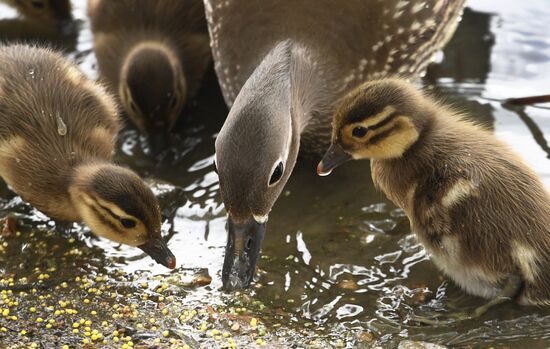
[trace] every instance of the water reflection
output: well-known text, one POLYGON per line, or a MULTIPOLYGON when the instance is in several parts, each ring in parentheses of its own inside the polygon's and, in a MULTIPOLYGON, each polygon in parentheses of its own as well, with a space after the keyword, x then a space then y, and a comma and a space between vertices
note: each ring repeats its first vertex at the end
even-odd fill
MULTIPOLYGON (((455 346, 524 345, 531 348, 550 346, 550 316, 547 311, 520 307, 510 304, 492 310, 479 321, 472 321, 448 328, 411 327, 405 322, 411 310, 446 310, 451 306, 469 308, 479 304, 482 300, 464 295, 439 272, 412 235, 405 215, 372 187, 368 162, 351 163, 327 178, 318 178, 314 171, 317 158, 300 160, 284 193, 273 210, 259 268, 257 287, 248 293, 266 306, 266 313, 307 329, 306 324, 315 324, 316 330, 352 346, 358 337, 348 332, 372 331, 382 346, 393 347, 403 338, 433 341, 455 346)), ((546 27, 550 10, 544 1, 505 2, 494 0, 472 0, 451 43, 445 51, 442 61, 432 66, 425 80, 428 89, 472 115, 477 120, 494 129, 496 134, 524 156, 550 188, 550 167, 548 147, 550 136, 550 110, 533 107, 506 110, 500 101, 509 97, 547 93, 550 79, 550 41, 546 27)), ((219 196, 218 180, 213 168, 214 139, 227 112, 211 70, 204 87, 186 113, 189 117, 178 125, 180 140, 173 149, 174 157, 160 163, 148 156, 137 133, 130 129, 123 131, 116 160, 132 167, 149 180, 161 203, 164 218, 163 231, 178 259, 180 269, 170 274, 147 258, 138 250, 95 239, 85 232, 79 235, 80 242, 94 248, 93 264, 100 264, 105 258, 129 272, 148 270, 157 275, 173 275, 189 268, 207 268, 213 280, 210 288, 188 293, 185 300, 196 299, 203 303, 232 302, 217 289, 221 286, 220 273, 226 237, 224 209, 219 196)), ((75 17, 82 22, 77 36, 68 36, 60 42, 91 78, 97 76, 90 34, 85 18, 84 0, 75 1, 75 17)), ((23 215, 27 224, 45 229, 49 226, 45 217, 2 186, 0 198, 3 213, 15 211, 23 215)), ((13 14, 0 4, 0 22, 13 20, 13 14)), ((5 40, 10 38, 9 32, 0 30, 5 40)), ((67 240, 66 235, 55 239, 67 240)))

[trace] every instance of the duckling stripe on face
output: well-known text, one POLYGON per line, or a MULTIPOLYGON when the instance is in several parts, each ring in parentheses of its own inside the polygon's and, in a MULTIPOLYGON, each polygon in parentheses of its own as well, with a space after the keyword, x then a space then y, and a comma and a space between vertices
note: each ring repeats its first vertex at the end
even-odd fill
MULTIPOLYGON (((113 222, 114 217, 111 217, 100 210, 96 207, 92 205, 90 205, 91 210, 95 212, 96 216, 100 218, 103 224, 111 228, 113 232, 115 232, 118 234, 123 234, 123 232, 119 229, 118 225, 113 222)), ((101 207, 100 204, 99 207, 101 207)))
POLYGON ((381 127, 376 125, 383 123, 386 120, 391 119, 392 114, 395 114, 396 110, 393 106, 386 106, 382 111, 378 112, 373 115, 368 114, 372 112, 368 110, 361 110, 355 111, 350 113, 346 120, 350 123, 354 124, 358 124, 366 128, 374 128, 381 127))
MULTIPOLYGON (((375 159, 385 159, 394 158, 402 156, 409 147, 417 141, 419 134, 409 117, 402 115, 394 115, 392 113, 387 115, 386 119, 392 119, 387 122, 382 121, 378 124, 385 123, 375 128, 370 128, 368 134, 359 141, 364 146, 352 152, 352 157, 356 159, 368 158, 375 159)), ((354 125, 349 125, 344 132, 344 136, 351 133, 354 125)), ((352 136, 348 136, 347 142, 355 141, 352 136)))

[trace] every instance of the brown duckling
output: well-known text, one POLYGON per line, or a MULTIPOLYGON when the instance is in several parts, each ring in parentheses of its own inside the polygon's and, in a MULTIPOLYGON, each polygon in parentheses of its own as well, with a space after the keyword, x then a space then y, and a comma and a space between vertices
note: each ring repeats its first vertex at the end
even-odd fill
POLYGON ((492 305, 514 298, 523 305, 546 305, 550 303, 550 270, 543 267, 550 259, 550 196, 538 177, 519 157, 488 131, 466 120, 460 115, 418 92, 412 85, 400 80, 388 79, 366 83, 346 96, 335 113, 333 121, 332 144, 318 167, 318 174, 325 175, 346 161, 352 159, 371 159, 372 180, 394 203, 405 211, 410 221, 411 227, 437 266, 455 282, 470 294, 491 299, 489 303, 477 309, 471 314, 461 314, 460 319, 481 315, 492 305))
POLYGON ((165 146, 168 132, 173 129, 185 104, 197 91, 210 60, 211 55, 202 0, 165 0, 161 1, 143 0, 88 0, 88 11, 94 36, 94 46, 100 71, 103 77, 118 94, 125 111, 140 131, 150 136, 151 146, 155 152, 165 146))
POLYGON ((161 236, 161 215, 158 203, 152 192, 137 174, 125 168, 113 164, 114 139, 120 128, 115 101, 99 84, 89 81, 77 67, 59 54, 48 49, 17 45, 0 47, 0 175, 9 186, 26 201, 55 220, 70 222, 83 221, 96 234, 116 242, 140 248, 159 263, 171 268, 175 268, 175 258, 161 236))
POLYGON ((58 22, 72 19, 70 0, 1 0, 4 2, 16 8, 20 14, 28 18, 38 20, 42 22, 58 22))

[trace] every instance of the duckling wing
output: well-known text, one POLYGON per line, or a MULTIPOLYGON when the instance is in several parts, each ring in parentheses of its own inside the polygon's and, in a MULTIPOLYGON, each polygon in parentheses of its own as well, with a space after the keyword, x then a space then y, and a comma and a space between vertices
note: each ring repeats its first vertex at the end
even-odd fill
POLYGON ((291 1, 271 0, 254 1, 244 0, 205 0, 205 5, 216 71, 226 102, 231 105, 245 82, 265 55, 278 42, 290 39, 316 51, 317 55, 327 66, 326 82, 337 86, 333 90, 342 94, 367 79, 380 78, 390 74, 413 75, 423 71, 434 53, 442 48, 454 31, 465 0, 437 0, 425 1, 403 0, 295 0, 291 1))

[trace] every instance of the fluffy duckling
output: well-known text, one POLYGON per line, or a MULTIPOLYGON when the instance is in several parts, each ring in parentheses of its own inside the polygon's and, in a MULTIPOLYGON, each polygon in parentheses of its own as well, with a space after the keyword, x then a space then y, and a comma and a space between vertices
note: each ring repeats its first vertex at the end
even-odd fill
POLYGON ((149 135, 152 149, 156 152, 164 147, 168 138, 167 134, 175 125, 185 104, 197 91, 210 60, 211 54, 203 4, 201 0, 165 0, 161 1, 141 0, 88 0, 88 11, 94 36, 94 46, 100 71, 103 77, 118 94, 125 111, 140 131, 149 135))
POLYGON ((523 305, 548 305, 550 301, 550 271, 545 265, 550 259, 550 196, 537 176, 525 163, 502 142, 496 139, 492 134, 418 92, 413 86, 401 80, 389 79, 366 83, 345 97, 336 112, 333 121, 332 145, 318 166, 318 174, 325 175, 349 159, 371 159, 372 180, 394 203, 405 211, 410 221, 411 227, 438 267, 468 293, 493 300, 465 317, 480 316, 492 305, 514 298, 523 305))
POLYGON ((71 10, 71 5, 70 0, 1 0, 4 2, 16 8, 21 15, 44 22, 58 22, 72 19, 71 10))
POLYGON ((175 268, 175 258, 161 236, 161 216, 158 203, 152 192, 134 172, 113 164, 111 159, 114 148, 114 139, 120 127, 115 101, 101 86, 88 80, 76 66, 51 50, 20 45, 0 47, 0 175, 9 186, 25 200, 55 220, 70 222, 83 221, 96 234, 116 242, 140 248, 159 263, 171 268, 175 268))

